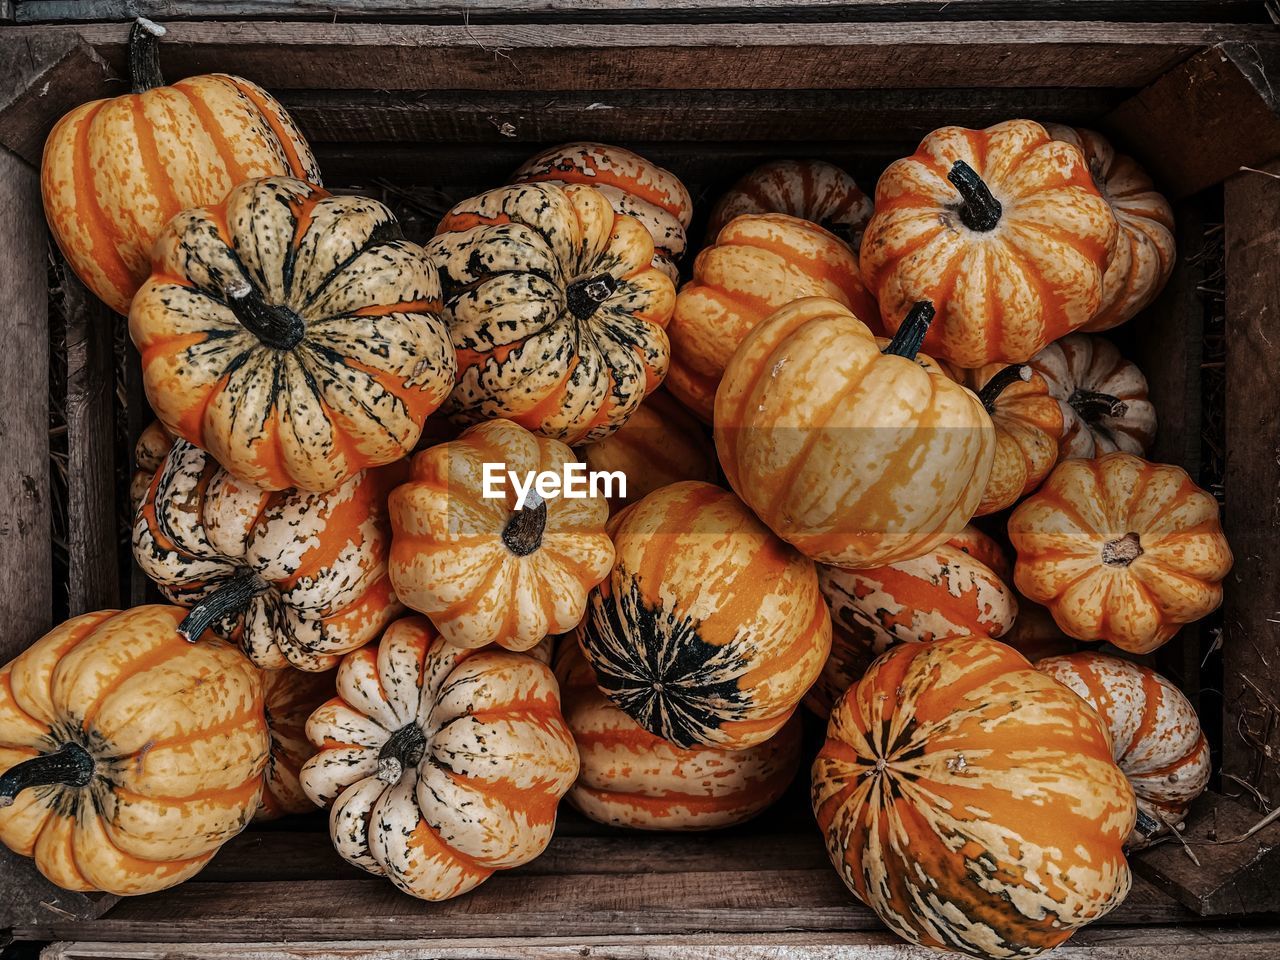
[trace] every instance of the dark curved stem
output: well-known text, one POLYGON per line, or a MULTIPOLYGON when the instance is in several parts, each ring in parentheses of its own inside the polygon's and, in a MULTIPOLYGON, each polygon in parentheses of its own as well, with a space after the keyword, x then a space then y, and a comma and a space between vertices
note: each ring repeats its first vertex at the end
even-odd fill
POLYGON ((1016 382, 1029 382, 1032 375, 1032 368, 1028 365, 1010 365, 999 371, 987 382, 979 393, 979 398, 989 413, 994 411, 995 402, 1004 390, 1016 382))
POLYGON ((963 202, 959 210, 960 220, 971 230, 982 232, 992 230, 999 223, 1002 213, 1002 205, 993 195, 985 183, 973 168, 962 160, 956 160, 947 177, 961 195, 963 202))
POLYGON ((1120 418, 1126 415, 1128 408, 1125 402, 1111 395, 1081 388, 1077 388, 1067 400, 1070 405, 1082 419, 1089 423, 1095 423, 1105 417, 1120 418))
POLYGON ((1105 542, 1102 549, 1102 562, 1109 566, 1128 566, 1144 553, 1141 543, 1139 534, 1135 532, 1128 532, 1122 537, 1105 542))
POLYGON ((389 784, 398 782, 404 770, 409 767, 416 767, 421 760, 425 750, 426 742, 425 734, 417 723, 411 722, 395 731, 384 744, 379 752, 377 778, 389 784))
POLYGON ((225 290, 228 305, 240 323, 264 344, 275 349, 290 350, 297 346, 306 334, 305 321, 288 307, 267 303, 263 298, 260 291, 250 282, 240 279, 227 286, 225 290))
POLYGON ((164 82, 160 69, 158 53, 158 37, 149 21, 140 18, 134 22, 130 32, 128 42, 128 61, 132 92, 138 94, 162 86, 164 82))
POLYGON ((569 310, 578 320, 585 320, 591 317, 595 312, 617 289, 617 280, 607 272, 594 277, 580 279, 571 283, 566 290, 566 302, 569 310))
POLYGON ((243 612, 251 600, 266 589, 267 585, 257 573, 249 571, 228 581, 192 609, 178 626, 178 634, 189 642, 196 642, 212 624, 228 616, 243 612))
POLYGON ((505 526, 501 535, 503 542, 512 553, 519 557, 527 556, 537 550, 541 545, 545 529, 547 509, 545 500, 539 499, 538 504, 515 511, 505 526))
POLYGON ((57 751, 29 759, 12 767, 0 777, 0 808, 10 806, 21 791, 29 787, 50 784, 59 784, 78 787, 86 786, 92 781, 96 766, 94 759, 84 748, 74 743, 67 743, 57 751))
POLYGON ((889 344, 882 350, 882 354, 899 356, 913 360, 919 352, 935 314, 935 309, 930 301, 918 301, 913 305, 889 344))

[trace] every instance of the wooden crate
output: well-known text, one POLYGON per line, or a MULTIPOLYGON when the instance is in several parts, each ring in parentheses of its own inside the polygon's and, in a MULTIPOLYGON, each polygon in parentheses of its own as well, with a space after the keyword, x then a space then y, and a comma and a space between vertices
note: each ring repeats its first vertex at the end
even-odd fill
MULTIPOLYGON (((1098 125, 1141 159, 1175 201, 1181 256, 1165 294, 1116 336, 1147 372, 1162 422, 1155 458, 1180 464, 1223 493, 1225 526, 1238 559, 1220 616, 1169 643, 1158 661, 1199 703, 1223 776, 1188 818, 1189 850, 1170 842, 1135 857, 1136 889, 1122 908, 1072 939, 1057 956, 1100 958, 1280 957, 1280 823, 1246 834, 1262 817, 1256 801, 1280 802, 1280 567, 1273 550, 1280 528, 1280 272, 1280 95, 1280 37, 1260 3, 935 0, 670 0, 659 8, 630 0, 469 0, 409 13, 399 0, 210 0, 0 0, 0 106, 0 285, 8 308, 0 330, 0 558, 0 658, 12 657, 64 615, 142 598, 119 537, 128 441, 148 419, 120 327, 51 257, 36 184, 41 143, 54 119, 74 104, 123 91, 125 19, 140 12, 168 19, 160 56, 168 78, 219 69, 251 77, 281 97, 314 144, 329 184, 378 191, 424 232, 440 207, 499 181, 537 146, 574 137, 625 143, 679 172, 703 211, 733 177, 768 156, 819 156, 847 165, 867 188, 884 165, 944 122, 979 126, 1017 115, 1098 125)), ((889 935, 842 887, 808 818, 803 785, 754 824, 718 835, 648 836, 607 831, 566 814, 546 855, 448 904, 424 905, 342 862, 326 842, 322 815, 242 834, 194 881, 164 893, 126 901, 57 891, 17 857, 0 856, 0 930, 21 941, 54 941, 49 957, 193 957, 926 957, 889 935)))

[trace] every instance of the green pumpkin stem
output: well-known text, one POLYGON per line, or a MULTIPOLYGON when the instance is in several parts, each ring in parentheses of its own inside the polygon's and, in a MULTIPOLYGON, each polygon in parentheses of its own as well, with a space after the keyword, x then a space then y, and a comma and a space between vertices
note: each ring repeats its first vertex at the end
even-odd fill
POLYGON ((956 160, 947 177, 960 194, 963 202, 959 210, 960 219, 969 229, 980 232, 985 232, 994 229, 1000 221, 1003 210, 1001 203, 993 196, 989 188, 973 168, 962 160, 956 160))
POLYGON ((935 309, 930 301, 918 301, 913 305, 889 344, 882 350, 882 354, 898 356, 913 360, 919 352, 935 315, 935 309))
POLYGON ((411 722, 397 730, 390 736, 379 751, 378 760, 377 778, 384 783, 391 784, 397 783, 406 768, 415 767, 421 760, 425 750, 426 742, 425 734, 416 722, 411 722))
POLYGON ((618 282, 611 274, 603 273, 596 276, 577 280, 571 283, 566 289, 566 304, 571 314, 579 320, 589 319, 604 302, 616 291, 618 282))
POLYGON ((980 400, 989 413, 994 411, 995 402, 1004 390, 1016 382, 1030 382, 1033 372, 1030 366, 1025 364, 1008 366, 997 372, 983 387, 978 395, 980 400))
POLYGON ((41 755, 14 765, 0 777, 0 808, 9 807, 21 791, 29 787, 52 784, 80 787, 86 786, 92 781, 96 767, 93 757, 79 744, 68 742, 55 752, 41 755))
POLYGON ((164 81, 160 69, 158 51, 158 39, 166 33, 165 28, 145 18, 140 17, 135 20, 130 31, 127 45, 129 70, 133 94, 144 93, 163 85, 164 81))
MULTIPOLYGON (((539 496, 537 502, 515 511, 505 526, 501 535, 503 542, 512 553, 518 557, 526 556, 536 551, 541 545, 545 529, 547 512, 546 502, 539 496)), ((531 493, 531 498, 538 495, 531 493)))
POLYGON ((256 572, 248 571, 227 581, 192 609, 178 626, 178 634, 188 642, 194 643, 216 622, 226 617, 243 612, 253 598, 267 589, 267 584, 256 572))
POLYGON ((282 350, 291 350, 301 342, 306 332, 305 321, 288 307, 267 303, 255 285, 240 277, 226 286, 224 290, 228 305, 240 323, 266 346, 282 350))
POLYGON ((1128 404, 1112 395, 1077 387, 1068 399, 1068 403, 1086 423, 1095 424, 1106 417, 1117 418, 1124 417, 1128 411, 1128 404))

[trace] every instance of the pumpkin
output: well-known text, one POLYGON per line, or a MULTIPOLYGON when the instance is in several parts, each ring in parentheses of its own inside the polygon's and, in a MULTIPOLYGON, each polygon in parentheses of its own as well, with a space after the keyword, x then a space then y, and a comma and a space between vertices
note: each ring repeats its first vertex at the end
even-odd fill
POLYGON ((1080 649, 1079 643, 1065 634, 1054 620, 1052 615, 1046 608, 1019 596, 1017 617, 1011 630, 1000 638, 1002 642, 1012 647, 1033 662, 1048 657, 1070 654, 1080 649))
POLYGON ((512 483, 504 475, 494 497, 487 496, 486 463, 523 477, 535 471, 564 475, 565 465, 577 462, 570 448, 557 441, 536 436, 507 420, 495 420, 471 427, 457 440, 415 455, 410 478, 389 496, 392 537, 389 572, 397 595, 408 606, 428 616, 447 642, 470 648, 496 644, 519 652, 533 647, 549 634, 567 632, 583 617, 588 591, 608 574, 614 559, 613 545, 604 530, 609 510, 603 496, 541 498, 533 489, 521 509, 512 483))
POLYGON ((996 450, 991 473, 976 512, 978 517, 1004 510, 1038 487, 1057 462, 1065 418, 1057 400, 1051 396, 1045 379, 1029 365, 1003 365, 995 364, 974 370, 951 369, 956 379, 977 393, 990 416, 996 433, 996 450))
POLYGON ((362 469, 395 461, 414 448, 427 416, 443 402, 452 386, 456 363, 442 318, 437 274, 421 248, 403 240, 391 211, 376 200, 332 195, 295 179, 270 178, 237 185, 220 205, 187 210, 171 220, 156 242, 153 273, 136 294, 130 312, 130 333, 142 356, 144 388, 153 409, 169 431, 207 450, 238 479, 264 489, 331 490, 362 469))
POLYGON ((1081 150, 1095 184, 1117 220, 1118 232, 1114 254, 1104 274, 1102 301, 1096 314, 1082 329, 1089 331, 1100 331, 1112 328, 1130 319, 1154 300, 1169 278, 1176 256, 1173 213, 1169 202, 1158 192, 1145 170, 1130 157, 1116 153, 1112 145, 1096 131, 1048 123, 1046 130, 1054 138, 1074 145, 1081 150))
POLYGON ((618 429, 666 375, 671 353, 665 329, 674 308, 674 284, 650 265, 654 246, 648 231, 635 218, 615 213, 605 195, 589 186, 531 183, 494 189, 457 205, 444 218, 428 249, 440 270, 450 331, 459 359, 459 378, 446 407, 451 416, 467 424, 503 416, 536 433, 571 444, 599 441, 618 429))
POLYGON ((286 815, 314 811, 317 807, 305 794, 299 780, 301 768, 316 752, 306 735, 306 723, 312 712, 333 697, 335 688, 334 672, 314 673, 285 668, 262 671, 265 717, 270 737, 269 759, 264 774, 264 789, 255 821, 270 821, 286 815))
POLYGON ((664 388, 646 398, 625 425, 608 438, 580 449, 579 454, 590 472, 622 473, 626 478, 625 497, 618 488, 609 499, 611 511, 616 511, 664 486, 684 480, 716 481, 718 470, 714 446, 704 425, 696 418, 664 388))
POLYGON ((1130 653, 1148 653, 1162 645, 1185 624, 1206 616, 1222 603, 1222 580, 1232 567, 1232 554, 1220 527, 1218 503, 1179 467, 1152 463, 1118 451, 1092 460, 1069 460, 1059 464, 1039 491, 1020 505, 1009 518, 1009 535, 1017 554, 1014 577, 1019 592, 1048 608, 1062 631, 1079 640, 1104 640, 1130 653))
POLYGON ((624 148, 592 142, 575 142, 552 147, 527 160, 512 177, 512 182, 544 182, 560 186, 583 184, 593 187, 608 199, 616 212, 630 216, 642 223, 653 238, 655 249, 652 263, 675 283, 679 278, 677 262, 687 249, 686 232, 692 218, 692 200, 687 189, 675 174, 624 148))
POLYGON ((783 727, 818 674, 830 650, 831 624, 812 563, 777 538, 731 493, 711 484, 688 481, 662 488, 610 519, 608 529, 616 548, 614 569, 591 595, 586 619, 578 630, 579 642, 603 694, 648 732, 684 749, 705 745, 740 750, 765 742, 783 727))
POLYGON ((1075 929, 1106 914, 1126 897, 1132 878, 1121 848, 1136 819, 1133 791, 1113 761, 1107 731, 1092 708, 1063 685, 1035 669, 1011 648, 986 638, 955 638, 934 644, 901 644, 880 657, 834 707, 824 744, 812 766, 812 804, 831 859, 844 882, 892 930, 913 943, 982 958, 1032 958, 1066 940, 1075 929))
POLYGON ((976 524, 969 524, 947 542, 952 546, 975 558, 994 571, 1001 580, 1011 581, 1013 568, 1011 559, 1001 544, 984 532, 976 524))
POLYGON ((41 169, 41 187, 46 218, 64 257, 84 284, 113 310, 126 315, 131 299, 150 272, 149 253, 166 222, 186 208, 219 202, 233 186, 247 179, 285 174, 319 184, 321 177, 312 152, 288 114, 275 99, 249 80, 224 74, 200 75, 163 87, 158 64, 156 25, 135 23, 128 40, 132 93, 79 105, 56 122, 45 143, 41 169))
POLYGON ((1209 747, 1192 703, 1173 684, 1150 668, 1112 656, 1091 652, 1040 659, 1036 668, 1067 686, 1092 706, 1109 730, 1114 759, 1131 784, 1137 801, 1137 823, 1127 842, 1130 849, 1146 847, 1154 838, 1179 827, 1190 803, 1206 789, 1211 772, 1209 747))
POLYGON ((960 535, 919 557, 876 568, 855 570, 822 565, 818 568, 819 585, 830 608, 833 626, 832 654, 823 669, 819 690, 806 701, 815 712, 826 718, 835 699, 863 674, 874 658, 898 642, 929 642, 959 636, 1002 637, 1012 629, 1019 609, 1013 592, 981 557, 1001 554, 998 545, 970 525, 960 535))
POLYGON ((250 821, 258 804, 269 751, 259 673, 232 647, 211 638, 193 646, 176 630, 186 611, 157 605, 84 614, 59 625, 0 670, 0 841, 16 853, 33 858, 39 871, 55 885, 71 891, 106 891, 120 896, 163 890, 193 876, 250 821))
POLYGON ((875 208, 861 246, 861 267, 868 287, 877 298, 886 327, 895 332, 915 300, 932 301, 938 314, 923 347, 931 355, 970 369, 993 363, 1023 363, 1053 341, 1091 321, 1102 302, 1104 273, 1116 242, 1117 224, 1105 199, 1098 193, 1080 149, 1051 137, 1038 123, 1015 119, 980 131, 948 126, 926 136, 914 155, 889 165, 876 185, 875 208))
POLYGON ((129 497, 131 509, 135 513, 145 498, 155 474, 163 463, 175 439, 159 421, 152 421, 142 432, 135 443, 134 452, 134 464, 135 468, 130 480, 129 497))
POLYGON ((1073 334, 1045 348, 1028 363, 1045 381, 1053 398, 1058 401, 1063 417, 1063 433, 1059 445, 1059 459, 1088 458, 1119 450, 1141 456, 1149 450, 1156 431, 1156 412, 1149 399, 1147 380, 1137 366, 1125 360, 1115 346, 1104 338, 1082 334, 1073 334))
POLYGON ((571 638, 558 649, 556 668, 564 704, 564 717, 576 741, 581 761, 579 777, 566 799, 588 818, 607 825, 635 829, 675 831, 703 830, 730 826, 749 820, 779 799, 794 778, 799 764, 802 724, 795 713, 773 737, 741 751, 701 745, 685 750, 644 730, 632 718, 601 694, 592 670, 583 659, 578 644, 571 638))
POLYGON ((855 254, 835 236, 816 224, 780 213, 739 216, 721 230, 714 244, 700 252, 694 263, 692 279, 679 291, 670 327, 672 360, 667 389, 705 422, 711 422, 716 392, 726 366, 747 333, 780 307, 801 297, 822 296, 837 300, 865 322, 876 325, 878 310, 863 286, 855 254))
POLYGON ((707 230, 709 242, 713 242, 722 229, 733 219, 744 214, 781 213, 816 223, 837 236, 856 251, 872 211, 872 203, 848 173, 833 164, 819 160, 775 160, 758 166, 739 179, 717 202, 711 213, 707 230))
POLYGON ((346 655, 337 671, 337 696, 311 714, 306 731, 319 752, 302 767, 301 782, 309 798, 330 810, 330 833, 336 849, 348 862, 391 880, 400 890, 425 900, 443 900, 467 892, 498 870, 517 866, 538 857, 551 839, 558 804, 578 773, 578 754, 561 714, 558 687, 550 667, 531 656, 497 649, 474 650, 447 644, 425 618, 411 617, 392 623, 378 644, 346 655))
POLYGON ((179 439, 157 473, 134 522, 133 558, 168 600, 191 609, 181 629, 191 639, 210 629, 223 638, 239 642, 253 662, 266 670, 291 666, 314 673, 332 668, 342 654, 371 641, 402 609, 386 572, 391 533, 385 505, 388 492, 404 475, 398 464, 360 473, 326 495, 296 491, 268 492, 240 482, 197 447, 179 439))
POLYGON ((733 488, 774 532, 817 561, 849 568, 876 567, 922 555, 960 532, 976 510, 990 474, 996 444, 991 419, 976 396, 949 378, 934 361, 916 352, 933 311, 920 303, 892 342, 877 338, 843 305, 820 297, 791 302, 750 333, 728 366, 716 399, 715 440, 722 468, 733 488))

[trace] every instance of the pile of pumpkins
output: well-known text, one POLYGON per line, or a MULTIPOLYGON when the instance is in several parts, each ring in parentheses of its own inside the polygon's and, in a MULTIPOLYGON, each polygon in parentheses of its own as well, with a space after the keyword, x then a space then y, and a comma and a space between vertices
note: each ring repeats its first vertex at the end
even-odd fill
POLYGON ((1145 655, 1218 606, 1231 559, 1214 501, 1180 469, 1143 460, 1156 428, 1143 374, 1099 335, 1150 305, 1174 264, 1171 210, 1139 167, 1092 133, 1016 119, 982 130, 941 128, 882 174, 872 203, 844 171, 823 162, 773 162, 750 173, 718 202, 691 277, 676 291, 693 205, 677 176, 622 148, 578 142, 536 155, 505 184, 455 205, 424 248, 406 240, 382 202, 326 192, 308 146, 279 103, 249 81, 219 74, 160 84, 154 25, 139 22, 131 39, 136 93, 77 107, 49 135, 42 175, 47 218, 64 255, 89 289, 127 317, 158 423, 139 441, 134 556, 171 604, 89 613, 59 625, 0 671, 0 838, 63 888, 139 895, 188 879, 251 820, 327 806, 334 846, 345 859, 427 901, 453 897, 546 849, 562 797, 594 820, 635 829, 694 830, 737 824, 771 805, 797 774, 801 704, 830 721, 812 772, 812 805, 833 864, 852 892, 908 941, 984 957, 1033 956, 1110 911, 1130 888, 1125 852, 1174 827, 1209 778, 1209 751, 1187 698, 1147 667, 1074 641, 1145 655), (626 497, 486 497, 486 463, 516 472, 557 471, 575 461, 628 475, 626 497))

